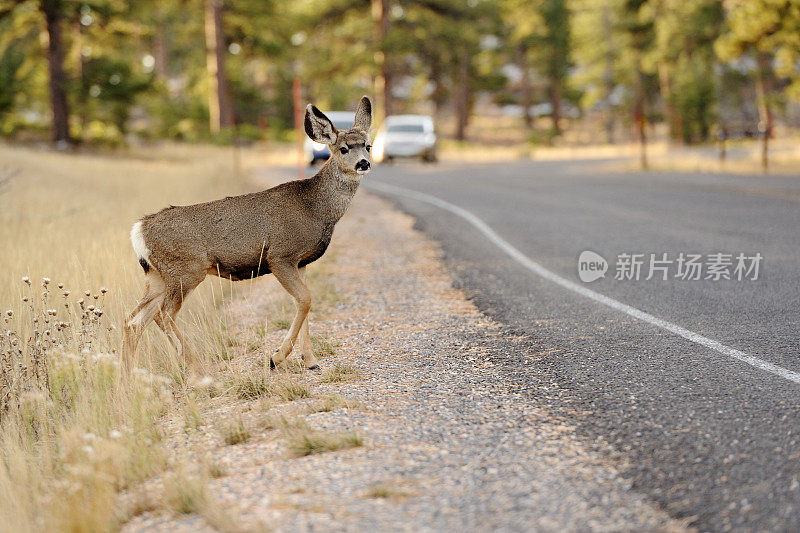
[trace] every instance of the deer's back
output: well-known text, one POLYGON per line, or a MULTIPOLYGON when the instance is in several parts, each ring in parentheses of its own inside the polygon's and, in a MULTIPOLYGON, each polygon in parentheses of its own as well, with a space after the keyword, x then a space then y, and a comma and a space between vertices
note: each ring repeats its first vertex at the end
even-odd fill
POLYGON ((315 215, 313 194, 307 181, 295 181, 282 184, 269 190, 188 206, 172 206, 142 219, 145 243, 151 251, 151 259, 159 271, 180 261, 182 269, 189 266, 235 280, 245 279, 269 273, 271 261, 285 260, 305 264, 317 259, 324 253, 332 235, 333 224, 321 223, 315 215))

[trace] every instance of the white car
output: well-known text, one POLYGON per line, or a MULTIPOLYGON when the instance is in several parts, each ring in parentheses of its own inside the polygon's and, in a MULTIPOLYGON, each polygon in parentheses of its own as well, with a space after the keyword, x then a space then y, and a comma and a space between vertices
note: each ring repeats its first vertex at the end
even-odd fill
POLYGON ((373 143, 373 156, 376 161, 389 161, 401 157, 419 157, 426 162, 435 162, 437 158, 436 151, 436 143, 437 139, 434 130, 434 124, 431 116, 417 115, 395 115, 387 117, 379 130, 373 143))
MULTIPOLYGON (((309 165, 313 165, 318 161, 326 161, 330 156, 330 152, 327 145, 312 141, 308 136, 305 136, 304 147, 304 151, 309 165)), ((353 127, 355 113, 347 111, 332 111, 328 112, 323 112, 333 123, 337 130, 347 130, 353 127)))

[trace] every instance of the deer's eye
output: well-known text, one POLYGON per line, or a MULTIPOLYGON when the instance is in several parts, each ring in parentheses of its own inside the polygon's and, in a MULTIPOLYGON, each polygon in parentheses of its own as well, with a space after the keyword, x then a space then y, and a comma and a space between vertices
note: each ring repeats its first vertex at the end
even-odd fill
POLYGON ((366 145, 366 151, 369 152, 370 152, 371 146, 372 145, 366 145))
POLYGON ((349 150, 345 147, 341 147, 340 150, 341 153, 343 154, 347 154, 349 150))

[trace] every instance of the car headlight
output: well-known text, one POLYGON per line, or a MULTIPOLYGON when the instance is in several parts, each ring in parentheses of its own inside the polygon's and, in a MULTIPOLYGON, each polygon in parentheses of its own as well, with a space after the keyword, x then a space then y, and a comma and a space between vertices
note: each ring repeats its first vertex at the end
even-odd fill
POLYGON ((320 151, 324 149, 325 147, 326 146, 322 143, 316 142, 317 141, 312 141, 312 145, 314 150, 316 151, 320 151))

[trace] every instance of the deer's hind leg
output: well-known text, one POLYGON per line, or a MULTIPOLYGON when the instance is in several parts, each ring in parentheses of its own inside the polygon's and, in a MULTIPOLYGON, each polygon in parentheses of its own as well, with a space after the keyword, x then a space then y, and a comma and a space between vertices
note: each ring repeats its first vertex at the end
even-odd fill
POLYGON ((156 271, 152 269, 145 275, 145 293, 137 306, 127 319, 124 328, 124 335, 122 352, 124 366, 130 368, 134 361, 138 345, 142 334, 147 325, 153 320, 161 308, 165 295, 165 286, 162 276, 156 271))
POLYGON ((296 306, 296 313, 292 323, 281 345, 270 358, 270 368, 274 368, 285 360, 292 350, 296 341, 302 325, 306 319, 311 305, 311 294, 306 286, 298 269, 295 264, 277 263, 270 262, 272 272, 287 292, 294 298, 296 306))
POLYGON ((185 276, 178 280, 171 280, 166 284, 165 295, 159 310, 154 319, 165 334, 177 352, 179 357, 185 360, 188 365, 193 368, 198 368, 198 359, 195 352, 180 331, 175 320, 177 314, 180 310, 185 299, 189 294, 205 277, 205 273, 198 273, 197 275, 185 276))
MULTIPOLYGON (((301 326, 296 344, 298 350, 302 357, 306 367, 311 370, 319 369, 319 364, 317 359, 314 355, 309 326, 309 316, 307 315, 301 326)), ((306 277, 305 266, 298 269, 302 283, 306 283, 306 277)))

